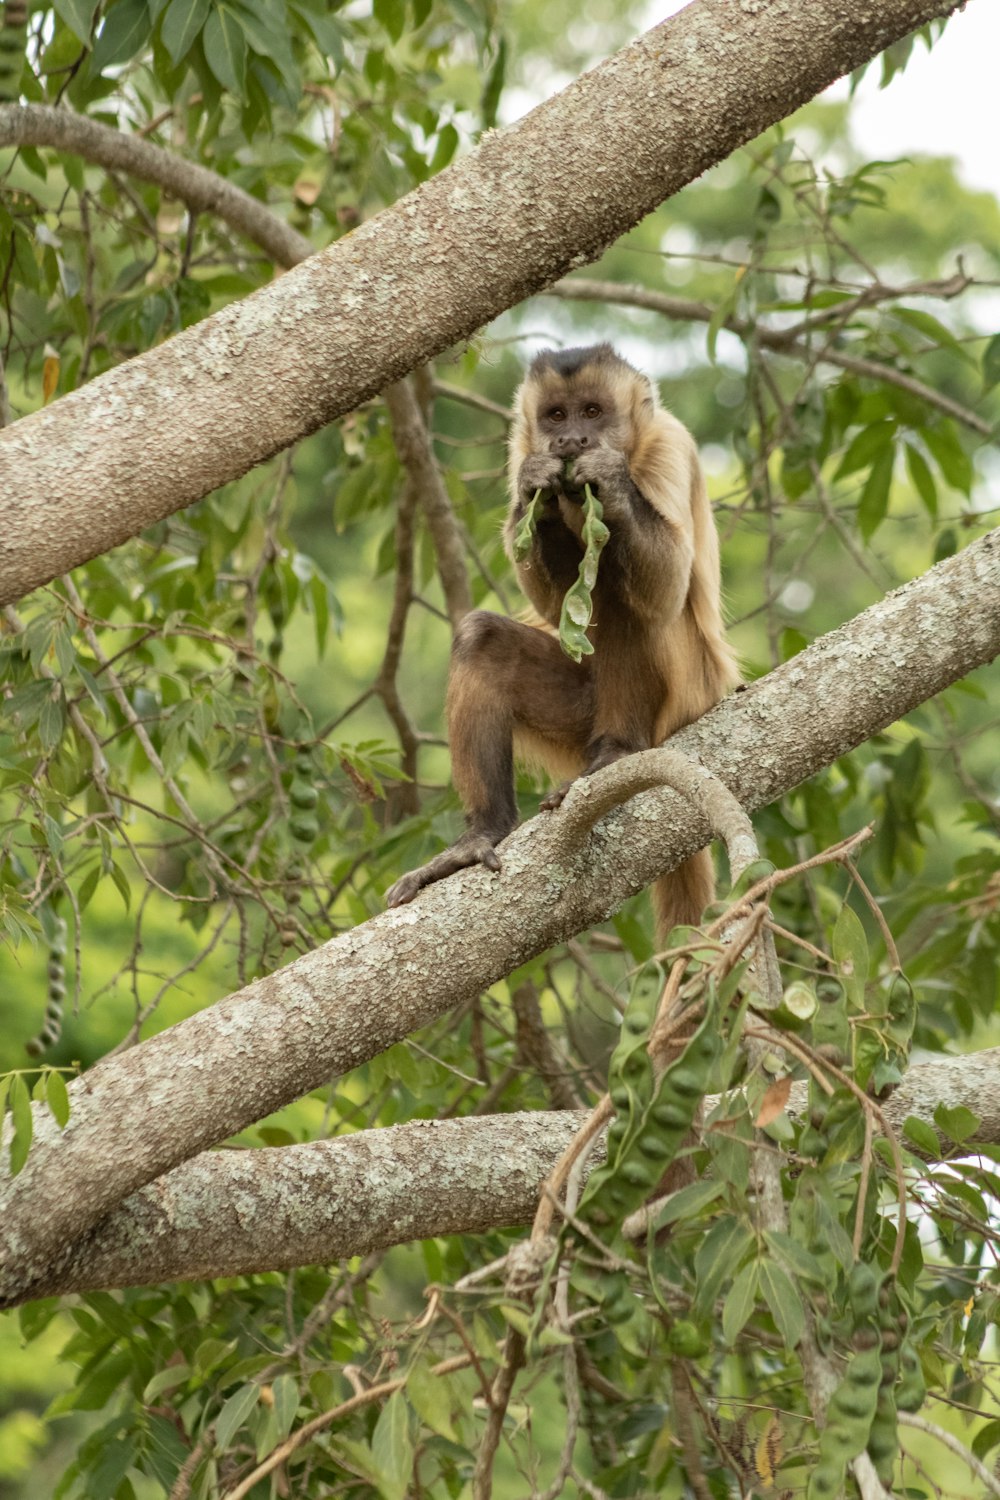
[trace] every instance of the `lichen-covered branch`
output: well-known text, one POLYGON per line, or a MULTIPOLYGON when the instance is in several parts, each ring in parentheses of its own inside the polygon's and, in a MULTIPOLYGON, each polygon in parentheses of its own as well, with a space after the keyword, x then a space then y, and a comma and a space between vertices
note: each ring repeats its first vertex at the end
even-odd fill
MULTIPOLYGON (((587 1115, 587 1111, 559 1109, 440 1121, 420 1121, 290 1148, 202 1153, 131 1196, 73 1244, 63 1263, 33 1289, 34 1296, 204 1277, 229 1276, 343 1259, 423 1237, 529 1224, 537 1206, 539 1187, 587 1115)), ((888 1126, 898 1133, 913 1114, 933 1129, 937 1105, 964 1106, 982 1121, 975 1138, 978 1143, 1000 1145, 1000 1047, 969 1056, 942 1059, 912 1067, 900 1087, 880 1105, 888 1126)), ((808 1108, 808 1085, 794 1083, 787 1109, 801 1116, 808 1108)), ((942 1158, 955 1150, 942 1140, 942 1158)))

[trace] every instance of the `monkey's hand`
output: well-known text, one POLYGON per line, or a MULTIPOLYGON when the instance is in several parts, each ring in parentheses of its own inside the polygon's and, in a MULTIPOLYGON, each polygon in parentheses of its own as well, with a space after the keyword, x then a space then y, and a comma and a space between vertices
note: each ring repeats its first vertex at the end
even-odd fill
POLYGON ((631 477, 625 455, 620 449, 602 446, 584 451, 574 460, 570 473, 571 484, 581 490, 589 484, 600 500, 605 517, 612 517, 640 495, 631 477))
POLYGON ((556 455, 549 453, 534 453, 527 456, 521 466, 518 476, 518 490, 522 501, 529 501, 538 489, 551 495, 557 489, 562 473, 562 460, 556 455))
POLYGON ((481 864, 491 871, 500 872, 501 864, 493 843, 487 835, 468 832, 452 846, 421 867, 401 877, 386 893, 386 906, 392 908, 407 904, 426 886, 441 880, 462 869, 481 864))

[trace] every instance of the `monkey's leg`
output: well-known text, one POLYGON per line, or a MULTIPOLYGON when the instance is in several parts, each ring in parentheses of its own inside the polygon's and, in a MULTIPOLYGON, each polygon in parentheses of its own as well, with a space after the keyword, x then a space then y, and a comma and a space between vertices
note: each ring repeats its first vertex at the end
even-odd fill
POLYGON ((453 781, 466 810, 467 830, 455 844, 420 868, 402 877, 387 892, 387 905, 398 906, 411 900, 423 887, 476 863, 498 872, 501 864, 495 848, 516 824, 513 767, 515 734, 544 760, 580 761, 591 732, 593 708, 592 676, 588 663, 574 664, 562 652, 558 642, 544 632, 486 611, 473 611, 461 622, 454 637, 447 703, 453 781))
MULTIPOLYGON (((595 688, 594 722, 586 744, 581 776, 589 776, 618 759, 654 745, 656 713, 666 691, 644 636, 641 624, 621 611, 616 615, 607 610, 599 619, 593 668, 595 688)), ((560 806, 573 782, 568 781, 549 792, 540 804, 543 809, 554 809, 560 806)))

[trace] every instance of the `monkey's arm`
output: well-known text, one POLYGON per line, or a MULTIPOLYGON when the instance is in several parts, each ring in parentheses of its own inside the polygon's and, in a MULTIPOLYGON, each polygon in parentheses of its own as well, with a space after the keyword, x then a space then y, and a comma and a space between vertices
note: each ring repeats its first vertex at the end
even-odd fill
POLYGON ((505 540, 508 554, 513 560, 522 589, 539 614, 552 625, 558 626, 563 596, 576 579, 583 550, 578 523, 575 528, 567 524, 564 512, 578 512, 580 507, 567 501, 562 492, 562 459, 549 453, 528 454, 518 472, 517 488, 510 507, 505 528, 505 540), (530 553, 524 558, 514 559, 512 538, 537 490, 542 490, 542 505, 535 529, 530 553))
POLYGON ((612 594, 615 604, 625 603, 631 612, 651 623, 665 623, 681 615, 688 593, 694 556, 693 518, 687 492, 681 481, 685 471, 655 476, 659 483, 644 479, 646 492, 637 485, 623 451, 604 446, 582 453, 574 462, 571 479, 576 486, 590 484, 597 494, 611 535, 597 579, 597 596, 612 594))

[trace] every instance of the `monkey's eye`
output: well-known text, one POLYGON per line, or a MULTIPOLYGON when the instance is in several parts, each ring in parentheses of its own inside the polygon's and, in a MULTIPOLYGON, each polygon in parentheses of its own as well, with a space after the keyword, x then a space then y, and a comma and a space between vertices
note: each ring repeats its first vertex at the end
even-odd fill
POLYGON ((562 422, 566 417, 566 413, 564 409, 560 407, 555 407, 550 409, 547 415, 550 421, 557 422, 562 422))
POLYGON ((602 416, 602 409, 597 403, 589 403, 583 409, 583 413, 584 417, 592 420, 602 416))

